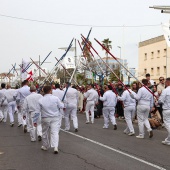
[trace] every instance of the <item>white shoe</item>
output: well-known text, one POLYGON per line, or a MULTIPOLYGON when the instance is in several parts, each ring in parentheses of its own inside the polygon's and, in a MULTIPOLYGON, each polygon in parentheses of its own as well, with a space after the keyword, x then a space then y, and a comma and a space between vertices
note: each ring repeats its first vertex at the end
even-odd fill
POLYGON ((94 121, 90 122, 93 124, 94 124, 94 121))
POLYGON ((58 148, 56 146, 54 149, 54 154, 58 154, 58 148))
POLYGON ((10 125, 12 128, 14 126, 14 122, 11 122, 10 125))
POLYGON ((130 132, 128 135, 128 136, 132 136, 136 134, 133 132, 130 132))
POLYGON ((162 141, 162 144, 167 145, 169 145, 170 147, 170 142, 164 141, 162 141))
POLYGON ((140 135, 136 136, 136 138, 143 139, 144 137, 140 135))
POLYGON ((63 130, 68 131, 70 130, 66 128, 63 130))
POLYGON ((86 124, 89 124, 89 121, 86 121, 86 124))
POLYGON ((41 149, 45 151, 47 151, 47 148, 44 146, 42 146, 41 149))
POLYGON ((103 129, 108 129, 108 127, 103 126, 103 129))
POLYGON ((34 141, 32 138, 31 142, 36 142, 35 138, 34 141))
POLYGON ((1 123, 4 119, 4 117, 0 119, 0 121, 1 123))
POLYGON ((124 130, 123 132, 124 134, 128 134, 131 133, 124 130))

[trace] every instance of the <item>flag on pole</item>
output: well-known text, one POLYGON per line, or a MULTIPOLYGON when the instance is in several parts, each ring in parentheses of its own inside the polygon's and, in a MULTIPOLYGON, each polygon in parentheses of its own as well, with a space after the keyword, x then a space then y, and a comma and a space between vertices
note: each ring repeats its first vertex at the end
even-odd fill
POLYGON ((33 81, 33 77, 31 76, 33 76, 32 69, 28 74, 28 78, 25 80, 32 81, 33 81))
POLYGON ((73 56, 66 56, 63 60, 63 64, 66 69, 68 69, 73 68, 74 70, 75 66, 75 60, 73 56))
POLYGON ((22 81, 26 80, 27 78, 27 72, 24 70, 28 67, 29 63, 27 60, 23 59, 22 58, 21 72, 21 77, 22 81))
POLYGON ((166 40, 168 47, 170 47, 170 22, 168 22, 163 24, 162 23, 162 27, 164 35, 164 36, 166 40))

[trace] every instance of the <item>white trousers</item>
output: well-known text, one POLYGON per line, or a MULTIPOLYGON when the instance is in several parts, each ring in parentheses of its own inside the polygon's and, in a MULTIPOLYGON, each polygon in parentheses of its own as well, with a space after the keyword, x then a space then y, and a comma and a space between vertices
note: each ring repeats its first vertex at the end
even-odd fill
POLYGON ((138 105, 137 108, 137 115, 139 130, 139 135, 144 137, 144 126, 146 127, 148 132, 152 130, 149 122, 148 119, 149 114, 150 110, 150 106, 144 105, 138 105))
POLYGON ((124 131, 124 132, 129 133, 131 132, 134 133, 134 128, 132 122, 133 119, 135 115, 136 107, 137 106, 128 106, 124 108, 124 114, 127 125, 127 127, 124 131))
POLYGON ((89 121, 89 110, 91 113, 91 122, 94 123, 94 104, 95 106, 94 101, 87 101, 86 106, 85 113, 86 111, 86 121, 90 122, 89 121))
POLYGON ((41 116, 38 117, 37 123, 37 127, 34 126, 34 121, 33 120, 35 116, 35 114, 33 111, 32 113, 28 113, 27 115, 29 118, 28 119, 29 129, 31 140, 34 140, 32 141, 36 140, 36 133, 37 131, 37 136, 42 136, 42 131, 41 120, 41 116))
POLYGON ((18 115, 18 124, 22 124, 23 126, 26 125, 26 118, 24 121, 23 116, 23 103, 21 103, 19 104, 18 115))
POLYGON ((8 104, 8 110, 10 121, 10 123, 14 122, 14 115, 16 104, 16 102, 14 101, 10 102, 8 104))
POLYGON ((115 117, 114 113, 115 115, 115 108, 113 107, 103 107, 103 111, 104 123, 104 127, 107 128, 108 128, 109 124, 109 118, 111 122, 113 125, 116 125, 116 121, 115 117))
POLYGON ((0 105, 0 117, 5 119, 2 121, 5 122, 7 121, 7 115, 8 109, 8 105, 4 105, 1 107, 0 105))
POLYGON ((168 137, 164 140, 169 143, 170 143, 170 110, 163 110, 163 119, 165 127, 166 128, 168 132, 168 137))
POLYGON ((65 122, 65 130, 70 130, 70 117, 69 119, 70 115, 73 121, 73 125, 75 129, 78 129, 78 125, 77 112, 77 106, 72 104, 68 104, 64 112, 65 122))
POLYGON ((53 147, 58 147, 59 139, 59 134, 61 123, 61 115, 60 115, 56 117, 54 117, 42 118, 42 143, 44 147, 49 148, 50 146, 53 147))

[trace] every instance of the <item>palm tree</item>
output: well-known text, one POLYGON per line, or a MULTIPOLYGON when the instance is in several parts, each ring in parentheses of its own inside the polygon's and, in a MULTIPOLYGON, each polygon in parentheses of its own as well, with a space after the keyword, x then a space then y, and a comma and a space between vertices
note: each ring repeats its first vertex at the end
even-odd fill
MULTIPOLYGON (((92 43, 89 40, 88 43, 87 42, 85 48, 84 48, 84 52, 83 53, 89 63, 90 62, 93 61, 91 54, 90 54, 89 49, 91 48, 90 45, 92 45, 92 43), (88 44, 88 43, 90 43, 88 44), (89 45, 89 44, 91 44, 89 45)), ((84 44, 85 44, 84 41, 81 42, 82 45, 84 46, 84 44)))
MULTIPOLYGON (((110 39, 108 37, 106 40, 105 38, 102 42, 102 44, 109 52, 110 50, 111 48, 112 50, 112 44, 111 46, 112 41, 108 40, 110 39)), ((106 51, 105 55, 106 53, 106 62, 108 65, 108 52, 106 51)), ((106 78, 108 75, 108 69, 106 66, 106 78)), ((102 50, 104 50, 103 47, 102 50)))

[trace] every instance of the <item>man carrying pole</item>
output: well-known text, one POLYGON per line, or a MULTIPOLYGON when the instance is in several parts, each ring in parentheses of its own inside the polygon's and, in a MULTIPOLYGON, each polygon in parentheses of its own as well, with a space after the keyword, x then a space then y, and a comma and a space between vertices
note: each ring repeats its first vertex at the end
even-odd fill
POLYGON ((94 121, 94 108, 97 103, 98 105, 98 93, 97 93, 95 89, 94 91, 94 86, 95 85, 91 84, 89 86, 88 84, 88 89, 89 89, 85 94, 84 92, 84 97, 85 97, 87 102, 86 105, 86 110, 85 108, 86 116, 86 124, 90 123, 89 122, 89 110, 91 114, 91 122, 93 125, 94 121))
MULTIPOLYGON (((148 120, 149 113, 152 111, 154 102, 153 97, 154 96, 150 93, 148 91, 145 87, 141 87, 136 95, 135 95, 131 93, 130 96, 138 101, 137 110, 137 115, 139 130, 139 135, 135 137, 142 139, 144 138, 144 126, 146 127, 149 134, 149 138, 152 138, 153 136, 153 132, 151 128, 150 124, 148 120)), ((143 79, 142 82, 146 87, 148 85, 148 81, 147 79, 143 79)))
POLYGON ((115 130, 117 130, 117 126, 115 116, 114 117, 115 111, 115 107, 117 103, 117 98, 115 94, 116 93, 113 93, 111 85, 106 85, 104 89, 105 89, 105 92, 102 98, 100 95, 100 100, 103 101, 103 110, 104 124, 103 128, 106 129, 108 128, 109 124, 109 118, 110 118, 112 125, 113 123, 114 129, 115 130))

